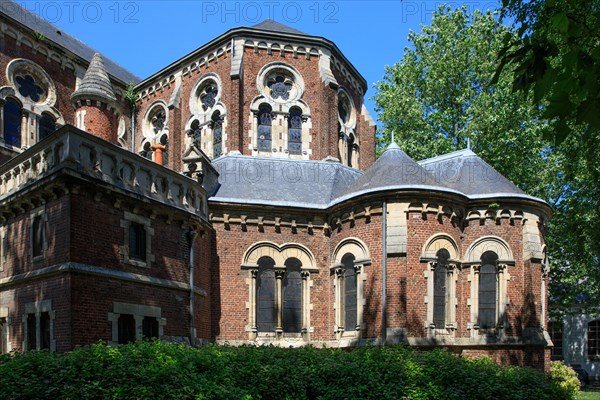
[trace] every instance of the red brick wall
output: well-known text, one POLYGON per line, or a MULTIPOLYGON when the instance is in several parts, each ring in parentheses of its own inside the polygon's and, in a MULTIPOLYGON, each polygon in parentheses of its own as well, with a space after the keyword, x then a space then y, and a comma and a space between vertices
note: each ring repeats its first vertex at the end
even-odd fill
POLYGON ((114 112, 106 107, 103 103, 101 107, 88 105, 83 105, 77 108, 77 111, 85 111, 85 129, 86 131, 95 135, 114 144, 117 144, 117 131, 118 121, 114 112))

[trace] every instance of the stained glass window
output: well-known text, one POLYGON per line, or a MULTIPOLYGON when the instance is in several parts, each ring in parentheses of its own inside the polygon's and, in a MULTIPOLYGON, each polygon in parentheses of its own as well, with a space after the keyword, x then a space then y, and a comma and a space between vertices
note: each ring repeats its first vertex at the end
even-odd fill
POLYGON ((218 88, 214 85, 209 85, 204 88, 203 92, 200 97, 201 97, 201 101, 203 110, 206 111, 211 108, 215 105, 218 92, 218 88))
POLYGON ((495 328, 497 324, 496 310, 497 304, 497 287, 498 275, 496 266, 498 258, 497 254, 491 251, 487 251, 482 255, 480 272, 479 277, 479 302, 478 313, 479 315, 478 322, 480 329, 486 329, 495 328))
POLYGON ((285 262, 286 270, 283 281, 283 326, 284 332, 290 332, 297 333, 301 332, 302 326, 302 289, 301 262, 295 258, 290 258, 285 262))
POLYGON ((271 109, 268 105, 264 105, 259 108, 258 121, 258 151, 271 151, 272 145, 271 134, 272 122, 272 118, 271 109))
POLYGON ((11 146, 20 147, 21 143, 21 126, 22 114, 20 105, 15 100, 8 98, 4 106, 4 141, 11 146))
POLYGON ((290 110, 290 114, 288 122, 288 148, 289 154, 302 154, 302 111, 297 108, 293 108, 290 110))
POLYGON ((355 257, 352 253, 347 253, 342 258, 342 262, 344 270, 343 284, 344 292, 343 290, 344 314, 344 327, 345 331, 352 331, 356 329, 357 321, 357 277, 354 263, 355 257))
POLYGON ((288 100, 290 92, 292 88, 292 84, 286 80, 283 75, 277 75, 275 78, 270 80, 267 84, 270 90, 270 94, 273 99, 281 98, 283 100, 288 100))
POLYGON ((275 278, 274 267, 275 263, 273 259, 267 256, 259 258, 258 263, 259 267, 256 285, 257 294, 256 297, 256 318, 257 328, 259 332, 271 332, 275 331, 276 319, 275 288, 275 278))
POLYGON ((166 120, 166 116, 165 111, 161 109, 154 114, 150 121, 152 125, 155 134, 158 134, 162 132, 165 127, 166 120))
POLYGON ((18 87, 19 94, 26 98, 28 97, 34 102, 39 102, 44 91, 40 86, 36 84, 33 78, 29 74, 24 76, 16 76, 15 80, 18 87))
POLYGON ((223 121, 219 112, 218 111, 213 114, 212 118, 213 128, 213 158, 219 157, 222 153, 222 139, 223 121))
POLYGON ((445 328, 447 322, 446 319, 446 311, 448 291, 448 264, 449 254, 446 249, 442 249, 437 252, 437 264, 434 273, 434 324, 437 329, 445 328))
POLYGON ((47 114, 43 114, 40 119, 39 126, 39 140, 43 140, 51 134, 56 130, 56 123, 53 117, 47 114))

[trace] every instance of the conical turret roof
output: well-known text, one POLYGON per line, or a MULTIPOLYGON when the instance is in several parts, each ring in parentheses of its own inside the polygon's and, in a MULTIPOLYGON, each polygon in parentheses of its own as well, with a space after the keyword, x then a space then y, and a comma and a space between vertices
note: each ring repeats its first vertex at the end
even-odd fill
POLYGON ((441 184, 421 166, 406 154, 396 143, 392 143, 388 147, 375 163, 369 167, 361 177, 348 189, 347 193, 370 191, 392 187, 409 187, 414 189, 418 189, 424 187, 445 187, 441 184))
POLYGON ((116 97, 108 75, 105 69, 102 57, 99 53, 95 53, 85 74, 78 88, 71 96, 71 101, 84 100, 116 101, 116 97))

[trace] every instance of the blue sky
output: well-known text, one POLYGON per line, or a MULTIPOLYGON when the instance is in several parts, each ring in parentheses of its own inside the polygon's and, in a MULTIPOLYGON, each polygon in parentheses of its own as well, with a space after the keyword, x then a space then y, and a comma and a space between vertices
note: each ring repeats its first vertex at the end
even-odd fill
POLYGON ((375 119, 374 103, 371 99, 375 92, 372 85, 383 77, 385 66, 399 62, 408 44, 407 37, 410 30, 420 31, 420 25, 430 23, 432 12, 445 3, 454 7, 466 5, 470 11, 477 9, 497 9, 499 0, 444 1, 428 0, 367 1, 363 0, 326 1, 307 0, 235 1, 100 0, 89 1, 71 0, 58 1, 38 0, 18 0, 25 6, 120 64, 143 79, 230 29, 239 26, 251 26, 270 18, 311 35, 322 36, 334 42, 365 78, 370 85, 364 102, 375 119))

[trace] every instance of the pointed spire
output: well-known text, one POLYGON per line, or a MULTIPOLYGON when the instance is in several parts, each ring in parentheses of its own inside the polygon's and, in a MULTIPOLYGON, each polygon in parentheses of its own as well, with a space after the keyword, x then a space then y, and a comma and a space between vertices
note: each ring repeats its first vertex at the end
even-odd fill
POLYGON ((395 133, 393 129, 391 133, 392 137, 392 143, 395 143, 395 133))
POLYGON ((470 137, 467 137, 467 149, 470 150, 471 150, 471 144, 470 137))
POLYGON ((99 53, 95 53, 83 78, 78 88, 71 96, 71 100, 74 102, 82 100, 98 100, 106 102, 112 102, 116 101, 116 97, 108 75, 105 69, 102 57, 99 53))

